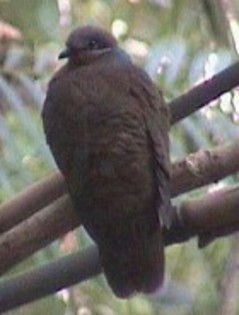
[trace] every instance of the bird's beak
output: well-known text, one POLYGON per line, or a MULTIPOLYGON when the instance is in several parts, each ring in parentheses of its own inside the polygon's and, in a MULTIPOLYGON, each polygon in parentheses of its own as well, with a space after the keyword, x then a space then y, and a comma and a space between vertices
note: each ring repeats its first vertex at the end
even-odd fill
POLYGON ((59 54, 58 59, 62 59, 70 57, 72 54, 72 53, 69 48, 67 48, 59 54))

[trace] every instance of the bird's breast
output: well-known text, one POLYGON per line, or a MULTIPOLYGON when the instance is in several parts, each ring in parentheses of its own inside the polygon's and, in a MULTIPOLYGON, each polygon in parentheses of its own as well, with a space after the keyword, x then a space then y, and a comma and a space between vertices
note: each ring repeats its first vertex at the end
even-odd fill
POLYGON ((81 182, 82 191, 80 193, 76 188, 76 194, 80 204, 81 200, 85 210, 88 214, 95 209, 99 210, 103 208, 106 216, 113 211, 114 215, 124 215, 131 212, 138 211, 146 203, 152 199, 152 193, 155 189, 154 184, 154 177, 152 163, 152 158, 148 149, 148 143, 143 120, 139 113, 135 114, 128 110, 117 114, 105 114, 99 115, 88 121, 89 125, 81 126, 82 130, 75 148, 78 152, 79 157, 78 162, 78 168, 76 163, 75 167, 79 170, 84 170, 80 173, 76 171, 71 172, 71 177, 66 177, 71 186, 81 182), (122 206, 125 212, 119 210, 122 206))
POLYGON ((144 111, 138 99, 130 94, 130 86, 126 86, 127 78, 118 74, 112 77, 112 71, 104 72, 101 77, 99 72, 94 72, 94 76, 86 68, 69 74, 67 78, 60 78, 54 84, 54 89, 61 91, 64 87, 63 97, 59 97, 58 108, 58 115, 54 117, 54 124, 57 128, 51 128, 53 137, 49 131, 49 137, 52 150, 55 155, 57 163, 64 175, 71 195, 78 209, 84 216, 91 217, 93 212, 96 219, 99 212, 103 213, 106 218, 113 215, 123 217, 133 212, 145 211, 154 206, 156 186, 152 154, 148 137, 144 111))

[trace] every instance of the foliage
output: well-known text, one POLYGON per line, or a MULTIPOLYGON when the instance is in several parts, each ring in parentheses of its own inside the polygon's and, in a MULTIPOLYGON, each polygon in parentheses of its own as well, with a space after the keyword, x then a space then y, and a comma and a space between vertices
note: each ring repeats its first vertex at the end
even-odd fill
MULTIPOLYGON (((237 1, 227 1, 226 8, 223 1, 193 0, 182 0, 178 1, 162 0, 145 1, 135 0, 121 1, 99 0, 95 1, 63 0, 9 0, 0 2, 0 8, 2 19, 20 29, 23 42, 0 36, 0 60, 1 64, 0 83, 0 162, 0 201, 6 200, 28 185, 45 176, 55 167, 45 142, 41 125, 40 112, 45 93, 47 81, 57 67, 56 56, 69 29, 79 24, 93 23, 112 30, 123 46, 139 64, 143 66, 162 89, 168 101, 179 95, 194 85, 230 64, 236 58, 239 30, 237 1)), ((223 293, 222 281, 227 275, 227 266, 235 248, 229 239, 215 241, 203 251, 199 251, 194 240, 183 246, 174 246, 167 250, 167 279, 163 291, 149 297, 136 296, 128 301, 120 301, 113 297, 102 277, 63 292, 15 311, 11 314, 42 314, 46 308, 51 314, 76 314, 78 309, 80 314, 175 314, 217 314, 222 306, 220 301, 223 293)), ((200 149, 216 145, 235 138, 237 134, 236 127, 239 112, 238 99, 238 91, 228 94, 173 128, 171 132, 171 154, 174 161, 200 149)), ((72 233, 22 264, 16 269, 22 271, 29 267, 46 262, 90 242, 83 233, 76 233, 77 241, 72 233)), ((236 176, 221 181, 220 185, 224 185, 237 179, 236 176)), ((216 185, 212 185, 209 189, 214 189, 216 185)), ((200 193, 196 191, 192 195, 200 193)))

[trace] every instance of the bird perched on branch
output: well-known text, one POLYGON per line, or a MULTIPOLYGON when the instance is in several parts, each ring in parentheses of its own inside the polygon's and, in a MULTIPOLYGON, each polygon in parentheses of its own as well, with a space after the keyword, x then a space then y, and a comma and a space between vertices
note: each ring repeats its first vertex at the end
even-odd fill
POLYGON ((116 40, 110 33, 95 27, 87 26, 74 30, 67 39, 66 48, 58 58, 68 58, 67 62, 54 76, 50 82, 42 114, 46 138, 56 162, 64 176, 72 201, 80 216, 84 227, 93 240, 97 243, 104 272, 110 286, 118 297, 125 298, 136 292, 151 293, 162 285, 164 273, 164 246, 162 236, 162 227, 170 225, 171 218, 169 184, 168 130, 169 124, 168 111, 161 96, 147 74, 132 63, 128 55, 118 47, 116 40))

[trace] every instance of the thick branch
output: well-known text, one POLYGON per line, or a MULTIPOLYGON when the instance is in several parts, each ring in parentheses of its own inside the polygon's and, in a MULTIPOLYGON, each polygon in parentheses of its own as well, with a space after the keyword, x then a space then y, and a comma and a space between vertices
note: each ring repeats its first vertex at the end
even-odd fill
MULTIPOLYGON (((47 265, 28 272, 22 275, 18 275, 11 278, 0 283, 0 312, 8 310, 53 293, 65 287, 75 284, 93 277, 101 272, 101 266, 98 251, 95 245, 80 252, 67 256, 47 265)), ((199 199, 186 202, 178 211, 181 222, 175 221, 172 227, 164 233, 165 242, 167 245, 184 241, 195 235, 208 235, 211 237, 222 236, 239 229, 239 186, 232 189, 222 189, 199 199)))
POLYGON ((177 98, 170 103, 171 115, 171 124, 174 124, 183 119, 212 101, 219 97, 224 93, 229 91, 239 85, 239 61, 209 79, 198 85, 192 89, 188 92, 177 98))
POLYGON ((185 202, 181 207, 180 216, 184 226, 187 227, 196 234, 199 235, 199 245, 203 246, 216 237, 228 235, 239 230, 239 187, 237 186, 230 189, 225 189, 219 190, 204 197, 194 200, 185 202))
POLYGON ((239 139, 231 143, 226 145, 222 145, 211 149, 198 151, 197 153, 188 155, 185 159, 176 163, 172 165, 172 181, 171 192, 172 198, 176 196, 194 189, 200 187, 207 185, 211 183, 214 183, 227 176, 236 173, 239 169, 239 139))
POLYGON ((61 289, 88 279, 100 273, 101 271, 101 266, 99 262, 99 256, 96 246, 92 246, 78 253, 72 254, 64 258, 62 258, 52 263, 26 273, 1 282, 0 285, 0 311, 1 313, 6 311, 56 292, 61 289))
POLYGON ((49 204, 54 200, 63 195, 66 191, 64 180, 62 176, 59 172, 55 172, 47 178, 40 181, 32 185, 16 196, 9 201, 3 203, 0 207, 0 233, 7 231, 20 222, 26 219, 36 212, 49 204))
POLYGON ((21 223, 14 228, 4 234, 0 239, 0 275, 2 274, 12 267, 38 250, 44 247, 57 238, 80 225, 80 218, 76 211, 74 211, 70 198, 66 195, 64 195, 48 206, 21 223))

